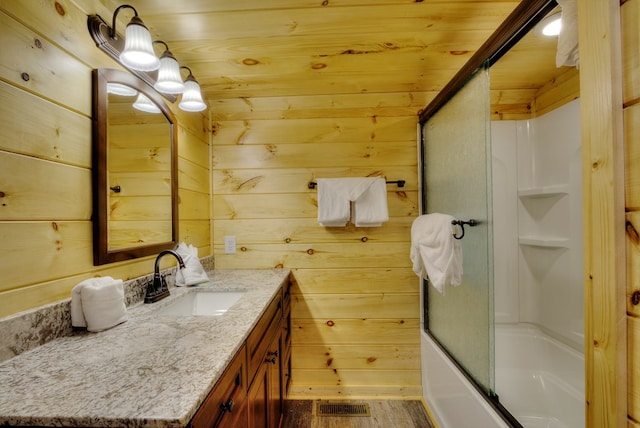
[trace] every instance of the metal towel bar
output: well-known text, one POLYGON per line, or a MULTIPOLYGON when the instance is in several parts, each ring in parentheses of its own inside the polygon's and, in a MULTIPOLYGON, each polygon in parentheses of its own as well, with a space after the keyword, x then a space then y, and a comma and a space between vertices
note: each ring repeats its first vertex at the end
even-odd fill
POLYGON ((473 227, 479 224, 480 222, 474 219, 471 219, 467 221, 459 220, 452 220, 451 224, 460 226, 461 230, 461 234, 459 237, 455 232, 453 235, 454 238, 459 240, 463 238, 465 233, 465 231, 464 226, 467 225, 471 227, 473 227))
MULTIPOLYGON (((397 186, 401 188, 405 186, 406 181, 404 180, 396 180, 394 181, 386 181, 387 184, 397 184, 397 186)), ((311 189, 315 189, 317 185, 317 183, 312 181, 308 183, 308 188, 311 189)))

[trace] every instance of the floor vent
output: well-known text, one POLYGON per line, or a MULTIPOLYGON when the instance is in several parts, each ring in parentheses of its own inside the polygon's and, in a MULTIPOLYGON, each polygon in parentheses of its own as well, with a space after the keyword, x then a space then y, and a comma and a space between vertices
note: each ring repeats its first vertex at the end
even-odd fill
POLYGON ((315 414, 318 416, 332 416, 355 417, 367 417, 371 415, 368 403, 338 402, 327 402, 323 401, 321 402, 316 402, 316 410, 315 414))

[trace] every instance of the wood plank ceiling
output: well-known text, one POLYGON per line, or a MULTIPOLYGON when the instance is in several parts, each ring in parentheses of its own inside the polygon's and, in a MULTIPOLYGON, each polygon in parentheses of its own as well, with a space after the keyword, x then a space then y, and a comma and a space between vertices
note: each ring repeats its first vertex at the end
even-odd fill
MULTIPOLYGON (((203 95, 210 104, 218 99, 401 92, 438 92, 482 44, 516 6, 518 1, 442 0, 317 0, 132 0, 127 3, 133 5, 154 36, 166 42, 181 64, 189 66, 203 88, 203 95)), ((543 86, 557 72, 553 63, 555 42, 536 38, 525 45, 522 55, 509 61, 518 71, 510 70, 500 75, 500 87, 534 88, 543 86), (546 54, 541 56, 540 49, 546 50, 546 54)), ((107 7, 113 10, 121 3, 107 0, 107 7)), ((131 11, 124 10, 123 19, 128 21, 131 11)))

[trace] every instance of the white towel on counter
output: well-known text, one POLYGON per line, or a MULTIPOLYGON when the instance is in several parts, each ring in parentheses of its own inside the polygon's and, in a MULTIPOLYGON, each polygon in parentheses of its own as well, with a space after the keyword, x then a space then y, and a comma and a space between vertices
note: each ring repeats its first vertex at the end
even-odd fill
POLYGON ((78 284, 72 289, 71 310, 72 325, 75 327, 86 327, 88 331, 96 332, 110 328, 127 320, 126 306, 124 298, 124 292, 123 281, 119 279, 118 280, 108 277, 93 278, 83 281, 78 284))
POLYGON ((413 221, 411 232, 411 245, 410 256, 413 263, 413 271, 419 276, 426 276, 434 287, 443 295, 447 286, 457 286, 462 282, 463 268, 462 244, 453 237, 455 230, 451 223, 454 217, 446 214, 433 213, 420 216, 413 221))
POLYGON ((388 221, 388 214, 386 188, 386 183, 384 179, 379 177, 350 177, 346 178, 326 179, 318 179, 318 222, 324 227, 343 227, 352 217, 356 226, 366 227, 379 226, 383 222, 388 221), (354 202, 354 216, 351 215, 351 202, 354 202))
POLYGON ((198 249, 191 244, 188 246, 183 242, 178 245, 176 251, 182 258, 186 268, 178 268, 176 273, 175 282, 175 286, 188 286, 206 282, 208 282, 209 278, 201 264, 198 255, 198 249))

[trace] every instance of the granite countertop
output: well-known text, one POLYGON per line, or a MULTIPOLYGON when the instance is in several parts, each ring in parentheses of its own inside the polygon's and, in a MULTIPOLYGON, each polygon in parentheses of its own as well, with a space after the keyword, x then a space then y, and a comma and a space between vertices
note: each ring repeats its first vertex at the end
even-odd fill
POLYGON ((252 329, 276 292, 289 276, 289 269, 268 270, 216 270, 209 272, 211 287, 223 290, 247 290, 242 298, 221 316, 175 316, 154 314, 155 310, 196 287, 171 288, 171 297, 150 305, 138 304, 128 309, 128 321, 113 328, 99 333, 84 333, 58 339, 17 356, 0 364, 0 425, 131 427, 181 427, 187 425, 252 329))

